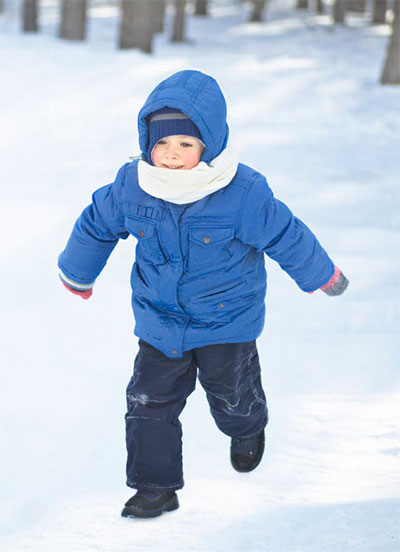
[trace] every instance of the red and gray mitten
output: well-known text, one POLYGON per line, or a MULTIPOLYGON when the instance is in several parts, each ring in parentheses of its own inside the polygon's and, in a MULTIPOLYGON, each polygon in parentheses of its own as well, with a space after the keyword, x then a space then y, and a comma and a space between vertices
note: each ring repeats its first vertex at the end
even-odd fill
POLYGON ((82 299, 86 300, 90 298, 93 292, 93 288, 94 282, 91 284, 80 284, 70 279, 62 273, 60 271, 59 276, 62 283, 66 288, 70 292, 81 297, 82 299))
POLYGON ((320 288, 323 291, 328 295, 333 296, 337 296, 342 294, 347 288, 349 284, 349 281, 344 275, 339 268, 335 265, 333 274, 329 281, 325 285, 320 288))

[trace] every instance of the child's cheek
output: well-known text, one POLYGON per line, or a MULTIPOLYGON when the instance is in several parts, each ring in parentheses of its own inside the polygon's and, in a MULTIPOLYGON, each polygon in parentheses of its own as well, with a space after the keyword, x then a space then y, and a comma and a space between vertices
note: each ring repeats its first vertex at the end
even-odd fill
POLYGON ((157 148, 155 148, 152 153, 151 156, 153 165, 157 167, 161 165, 160 163, 160 159, 161 155, 160 154, 157 150, 157 148))
POLYGON ((199 162, 201 157, 199 153, 200 152, 195 151, 193 152, 188 152, 185 160, 186 168, 189 169, 193 168, 198 165, 199 162))

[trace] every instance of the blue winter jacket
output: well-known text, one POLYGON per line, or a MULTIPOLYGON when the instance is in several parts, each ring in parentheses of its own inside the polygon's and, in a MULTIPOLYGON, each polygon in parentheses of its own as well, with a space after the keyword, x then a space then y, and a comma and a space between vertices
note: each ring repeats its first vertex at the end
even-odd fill
MULTIPOLYGON (((132 161, 120 169, 114 182, 97 190, 93 195, 92 202, 78 219, 65 249, 59 258, 59 267, 66 276, 79 284, 91 284, 101 272, 119 239, 132 235, 137 239, 136 256, 131 275, 132 303, 135 320, 135 334, 172 358, 182 356, 183 351, 210 344, 249 341, 257 338, 263 330, 265 311, 266 276, 264 253, 279 263, 303 291, 314 291, 326 283, 334 272, 334 265, 309 228, 291 213, 287 206, 275 198, 264 176, 245 165, 239 164, 237 173, 229 185, 193 203, 178 205, 151 196, 138 187, 137 161, 132 161)), ((223 150, 227 142, 229 130, 226 121, 226 105, 222 92, 214 79, 198 71, 182 71, 161 82, 150 95, 138 116, 140 146, 145 160, 147 148, 147 125, 145 119, 148 114, 164 107, 177 108, 189 116, 199 129, 206 148, 202 160, 209 162, 223 150)))

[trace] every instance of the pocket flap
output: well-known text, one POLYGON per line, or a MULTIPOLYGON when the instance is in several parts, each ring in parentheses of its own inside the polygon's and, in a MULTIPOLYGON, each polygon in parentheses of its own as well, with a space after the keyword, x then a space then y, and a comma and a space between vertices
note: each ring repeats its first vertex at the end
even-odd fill
POLYGON ((125 218, 125 226, 126 230, 130 232, 133 235, 139 240, 146 239, 152 236, 154 232, 155 228, 155 223, 150 221, 130 216, 125 218))
POLYGON ((190 228, 189 236, 190 240, 204 247, 210 247, 216 244, 218 244, 232 240, 234 236, 234 226, 226 227, 208 227, 194 227, 190 228))

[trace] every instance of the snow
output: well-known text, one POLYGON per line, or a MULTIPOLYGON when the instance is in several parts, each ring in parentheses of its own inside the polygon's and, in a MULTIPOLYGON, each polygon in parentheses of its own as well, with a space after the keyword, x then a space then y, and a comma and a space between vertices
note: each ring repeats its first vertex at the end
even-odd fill
POLYGON ((0 394, 1 520, 0 548, 6 552, 99 552, 156 551, 389 552, 399 550, 399 308, 399 148, 400 104, 398 87, 378 85, 389 32, 387 25, 372 27, 364 16, 351 15, 346 26, 332 28, 329 16, 293 12, 289 2, 272 1, 265 23, 249 25, 239 3, 215 2, 211 19, 189 18, 187 30, 191 43, 170 45, 165 35, 156 38, 154 55, 115 49, 118 26, 116 8, 92 7, 88 41, 74 44, 57 39, 57 5, 43 0, 40 35, 20 34, 16 5, 8 0, 6 13, 0 16, 1 77, 0 102, 0 152, 2 265, 1 342, 3 375, 0 394), (124 432, 125 392, 137 347, 130 307, 129 273, 134 251, 134 239, 119 244, 88 302, 67 294, 57 279, 56 261, 74 221, 95 188, 112 181, 119 167, 137 152, 136 114, 149 91, 160 79, 183 68, 195 68, 216 76, 227 97, 232 140, 243 161, 265 173, 276 195, 310 226, 352 283, 345 295, 333 299, 321 293, 306 295, 268 258, 269 282, 266 329, 258 342, 271 417, 264 463, 251 474, 238 474, 229 465, 229 439, 216 430, 200 385, 183 412, 185 487, 179 494, 181 509, 154 520, 120 519, 120 509, 133 492, 124 486, 124 432))

